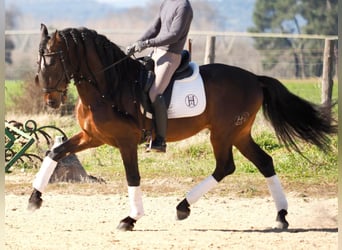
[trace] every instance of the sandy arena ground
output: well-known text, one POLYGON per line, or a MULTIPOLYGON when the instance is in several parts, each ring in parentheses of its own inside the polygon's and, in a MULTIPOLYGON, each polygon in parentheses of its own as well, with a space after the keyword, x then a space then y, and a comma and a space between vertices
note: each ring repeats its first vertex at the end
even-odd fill
POLYGON ((273 201, 269 198, 233 198, 209 195, 203 198, 192 207, 192 212, 189 218, 183 221, 175 221, 175 208, 182 197, 157 195, 152 197, 144 193, 145 216, 138 221, 133 232, 121 232, 115 229, 119 221, 128 215, 128 198, 124 194, 104 195, 86 195, 64 194, 58 191, 51 191, 43 195, 44 202, 41 209, 33 213, 26 210, 28 195, 24 194, 6 193, 5 245, 7 249, 32 249, 36 250, 65 249, 85 250, 90 249, 166 249, 300 249, 337 249, 337 240, 338 236, 337 225, 337 198, 316 198, 300 197, 295 194, 288 194, 289 208, 289 214, 287 218, 290 224, 289 230, 281 232, 273 229, 276 214, 273 201))

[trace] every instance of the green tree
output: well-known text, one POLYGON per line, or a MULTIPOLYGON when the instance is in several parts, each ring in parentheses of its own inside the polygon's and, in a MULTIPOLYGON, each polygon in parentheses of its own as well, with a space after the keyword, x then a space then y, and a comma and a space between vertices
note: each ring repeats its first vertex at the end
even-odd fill
POLYGON ((303 30, 304 33, 309 34, 335 35, 339 34, 338 33, 338 0, 311 0, 309 1, 303 1, 301 10, 300 14, 308 21, 303 30))
MULTIPOLYGON (((296 0, 257 0, 255 6, 253 15, 254 27, 247 29, 251 32, 256 32, 292 34, 308 34, 337 35, 337 0, 312 0, 308 1, 296 0)), ((265 69, 271 69, 279 63, 285 57, 292 57, 295 75, 297 77, 319 76, 321 74, 323 45, 322 42, 290 38, 255 38, 255 45, 256 49, 261 50, 264 55, 263 65, 265 69)))

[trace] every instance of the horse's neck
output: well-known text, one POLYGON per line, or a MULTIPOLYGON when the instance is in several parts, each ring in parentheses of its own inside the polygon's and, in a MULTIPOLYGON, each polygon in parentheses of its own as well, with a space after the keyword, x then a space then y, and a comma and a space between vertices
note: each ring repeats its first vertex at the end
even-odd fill
POLYGON ((77 91, 83 105, 88 106, 94 106, 98 104, 101 100, 102 98, 100 92, 97 91, 94 86, 88 83, 78 83, 80 84, 76 84, 77 91))
MULTIPOLYGON (((116 82, 117 86, 115 86, 111 89, 110 83, 106 83, 106 79, 104 71, 97 75, 98 70, 91 69, 92 75, 96 77, 92 80, 90 76, 85 77, 87 74, 89 75, 88 69, 83 67, 83 69, 79 74, 86 78, 84 78, 82 82, 76 84, 79 96, 81 100, 82 104, 88 107, 97 107, 105 105, 105 106, 110 105, 114 110, 118 110, 121 112, 131 114, 136 113, 136 109, 138 101, 136 97, 137 93, 135 93, 135 82, 139 80, 139 69, 140 63, 132 59, 128 58, 128 62, 121 62, 127 64, 129 71, 124 71, 125 73, 121 75, 120 80, 116 79, 113 79, 113 82, 116 82)), ((118 77, 117 75, 112 77, 118 77)))

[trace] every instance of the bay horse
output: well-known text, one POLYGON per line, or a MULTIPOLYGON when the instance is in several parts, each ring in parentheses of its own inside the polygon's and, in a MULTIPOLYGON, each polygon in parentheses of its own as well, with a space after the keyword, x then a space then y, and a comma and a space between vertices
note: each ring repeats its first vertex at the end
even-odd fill
MULTIPOLYGON (((116 147, 120 150, 126 175, 130 208, 130 214, 119 222, 118 229, 125 231, 133 230, 136 221, 144 215, 139 169, 137 149, 146 128, 152 124, 151 120, 142 114, 140 107, 141 99, 138 92, 141 73, 145 70, 141 62, 125 54, 118 46, 96 31, 85 28, 69 28, 53 32, 50 37, 47 27, 42 23, 38 59, 38 72, 36 76, 36 84, 41 84, 46 104, 53 108, 57 108, 65 101, 68 85, 72 79, 80 97, 76 108, 77 116, 81 131, 50 151, 44 159, 40 169, 33 183, 33 190, 29 200, 28 208, 34 210, 40 208, 43 200, 41 196, 58 161, 67 155, 106 144, 116 147)), ((203 113, 193 117, 169 119, 167 131, 167 142, 182 140, 194 135, 204 129, 210 129, 210 139, 217 164, 212 174, 194 187, 176 207, 177 217, 180 221, 190 216, 190 206, 227 176, 232 174, 235 169, 232 150, 233 145, 249 160, 253 163, 264 177, 277 210, 276 219, 279 228, 287 229, 289 225, 286 219, 288 205, 283 189, 275 171, 272 158, 256 144, 251 135, 251 130, 258 111, 262 108, 265 116, 273 126, 278 139, 287 147, 299 152, 297 139, 313 144, 324 150, 329 149, 329 136, 337 131, 336 127, 324 112, 323 106, 313 104, 291 93, 276 79, 266 76, 259 76, 240 68, 221 64, 200 65, 200 74, 203 80, 207 105, 203 113)))

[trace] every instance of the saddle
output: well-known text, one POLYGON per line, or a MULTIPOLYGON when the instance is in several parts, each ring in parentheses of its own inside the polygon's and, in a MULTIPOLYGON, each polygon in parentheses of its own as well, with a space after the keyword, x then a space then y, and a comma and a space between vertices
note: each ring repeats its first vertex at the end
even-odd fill
MULTIPOLYGON (((141 103, 143 107, 145 112, 153 113, 152 112, 151 102, 149 96, 149 91, 155 79, 154 66, 154 60, 149 56, 138 58, 143 66, 143 71, 142 69, 139 83, 141 88, 141 103)), ((193 74, 193 69, 190 65, 191 57, 189 51, 183 50, 181 54, 181 62, 177 69, 172 77, 170 82, 163 94, 167 108, 170 104, 173 87, 176 80, 180 80, 188 77, 193 74)))

